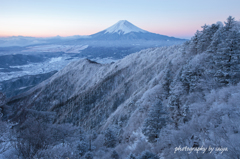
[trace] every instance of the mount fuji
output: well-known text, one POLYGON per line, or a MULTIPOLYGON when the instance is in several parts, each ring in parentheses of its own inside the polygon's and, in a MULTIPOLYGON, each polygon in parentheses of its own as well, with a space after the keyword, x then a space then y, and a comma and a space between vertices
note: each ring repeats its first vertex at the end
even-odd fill
POLYGON ((110 27, 103 31, 105 31, 105 35, 107 33, 111 33, 126 34, 132 32, 141 32, 145 33, 148 32, 144 30, 137 27, 131 23, 126 20, 121 20, 115 24, 114 25, 110 27))
POLYGON ((176 38, 149 32, 138 27, 134 25, 126 20, 121 20, 112 26, 104 30, 99 32, 92 35, 90 36, 94 39, 103 40, 141 40, 166 41, 172 40, 173 41, 178 41, 178 40, 182 41, 184 39, 180 39, 176 38))

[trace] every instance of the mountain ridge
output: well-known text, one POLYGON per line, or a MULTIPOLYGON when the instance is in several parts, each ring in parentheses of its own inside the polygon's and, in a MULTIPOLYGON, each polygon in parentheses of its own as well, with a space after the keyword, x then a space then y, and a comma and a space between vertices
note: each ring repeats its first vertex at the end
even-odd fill
POLYGON ((108 28, 104 30, 91 35, 90 35, 93 39, 104 40, 146 40, 165 41, 170 41, 170 40, 174 41, 178 41, 185 40, 179 38, 169 37, 165 35, 155 34, 157 33, 152 33, 148 31, 142 29, 134 25, 126 20, 121 20, 116 23, 108 28))
POLYGON ((117 22, 117 23, 110 27, 102 31, 105 31, 105 35, 107 33, 111 33, 126 34, 132 32, 148 32, 142 29, 137 27, 131 23, 126 20, 121 20, 117 22))

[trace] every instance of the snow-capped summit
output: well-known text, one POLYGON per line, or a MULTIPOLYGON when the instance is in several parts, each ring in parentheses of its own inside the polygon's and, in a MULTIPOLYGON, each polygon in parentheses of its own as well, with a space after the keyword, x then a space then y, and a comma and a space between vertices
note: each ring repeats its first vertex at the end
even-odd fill
POLYGON ((117 22, 117 23, 110 27, 104 30, 99 32, 92 35, 91 34, 92 39, 97 40, 108 41, 106 40, 115 41, 122 41, 126 42, 127 41, 140 40, 163 41, 183 41, 183 39, 180 39, 176 38, 149 32, 149 31, 144 30, 134 25, 126 20, 121 20, 117 22))
POLYGON ((148 32, 144 30, 137 27, 131 23, 126 20, 121 20, 115 24, 114 25, 110 27, 105 30, 104 29, 105 33, 111 33, 126 34, 132 32, 141 32, 143 33, 148 32))

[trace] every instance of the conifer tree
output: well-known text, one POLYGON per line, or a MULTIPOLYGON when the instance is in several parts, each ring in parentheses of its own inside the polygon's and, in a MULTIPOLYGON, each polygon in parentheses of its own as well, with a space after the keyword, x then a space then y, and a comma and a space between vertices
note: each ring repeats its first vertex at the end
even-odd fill
POLYGON ((232 16, 230 16, 227 18, 227 22, 223 22, 225 23, 225 27, 224 27, 226 31, 229 31, 233 26, 235 22, 236 24, 236 22, 232 16))
POLYGON ((142 131, 144 135, 148 137, 149 142, 155 142, 158 137, 159 134, 162 127, 165 126, 166 122, 165 111, 164 113, 162 103, 159 99, 155 104, 153 104, 149 111, 148 116, 145 121, 143 127, 142 131))

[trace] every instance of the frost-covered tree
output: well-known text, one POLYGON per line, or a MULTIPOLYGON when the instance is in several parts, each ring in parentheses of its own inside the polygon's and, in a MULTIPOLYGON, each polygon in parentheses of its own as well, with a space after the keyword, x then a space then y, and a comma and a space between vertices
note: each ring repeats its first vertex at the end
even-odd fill
POLYGON ((189 45, 190 47, 190 52, 193 54, 197 54, 198 52, 198 47, 197 47, 201 34, 201 32, 197 30, 197 31, 193 37, 192 36, 191 41, 189 45))
POLYGON ((163 78, 161 81, 162 86, 164 90, 164 96, 163 98, 167 99, 170 93, 170 87, 172 80, 173 76, 172 78, 172 73, 171 68, 172 70, 172 64, 170 60, 169 64, 165 67, 166 72, 165 70, 163 78))
POLYGON ((225 74, 226 78, 226 81, 230 84, 236 84, 237 81, 233 80, 240 77, 240 73, 239 75, 240 70, 238 64, 239 66, 240 47, 239 48, 240 40, 240 34, 235 31, 231 31, 228 35, 228 36, 223 46, 224 46, 221 51, 217 52, 219 53, 224 57, 220 63, 222 64, 222 70, 225 74))
POLYGON ((107 148, 112 148, 116 146, 117 142, 117 138, 114 131, 111 129, 109 128, 105 131, 104 136, 104 146, 109 147, 107 148))
POLYGON ((189 73, 191 72, 185 71, 187 67, 185 68, 180 68, 173 81, 171 84, 170 89, 170 95, 168 99, 168 103, 167 106, 169 113, 170 118, 172 122, 175 126, 177 128, 180 122, 184 120, 183 118, 185 118, 183 114, 183 107, 184 103, 182 103, 183 97, 185 97, 185 95, 189 94, 190 88, 190 78, 189 73), (185 72, 187 73, 184 73, 185 72))
POLYGON ((214 54, 217 52, 219 46, 222 42, 223 38, 223 28, 221 24, 222 23, 218 23, 217 25, 216 23, 216 28, 218 28, 214 34, 213 35, 211 39, 211 42, 207 50, 207 52, 214 54))
POLYGON ((232 16, 230 16, 227 18, 227 22, 223 22, 225 23, 225 27, 224 27, 226 31, 229 31, 233 26, 236 22, 232 16))
POLYGON ((211 26, 207 26, 206 23, 203 27, 202 25, 203 31, 202 29, 201 34, 198 39, 197 45, 197 49, 198 53, 202 53, 207 50, 210 44, 211 44, 212 38, 217 30, 218 30, 219 26, 218 24, 212 24, 211 26))
POLYGON ((27 159, 33 158, 36 153, 40 150, 47 149, 49 145, 53 144, 54 140, 54 138, 52 138, 51 129, 47 123, 42 123, 44 122, 40 120, 36 120, 32 118, 29 118, 28 120, 23 123, 25 124, 20 125, 20 128, 16 131, 16 135, 15 135, 17 140, 15 143, 15 147, 19 154, 19 156, 23 157, 27 159))
POLYGON ((212 39, 215 41, 219 41, 217 38, 221 38, 220 42, 222 43, 218 44, 214 57, 213 55, 213 60, 215 64, 215 66, 217 70, 215 76, 217 82, 221 84, 221 86, 224 86, 230 84, 235 84, 239 81, 238 79, 240 76, 240 71, 238 65, 240 64, 239 60, 240 50, 239 52, 240 46, 239 48, 240 40, 240 33, 233 29, 232 28, 237 24, 231 16, 230 16, 225 23, 225 25, 221 31, 221 36, 217 35, 219 36, 213 37, 216 39, 212 39))
POLYGON ((197 53, 202 53, 205 49, 207 44, 210 39, 211 38, 206 38, 203 36, 209 36, 208 32, 209 28, 208 30, 209 27, 205 24, 206 25, 202 26, 203 30, 202 30, 200 35, 197 41, 196 50, 197 48, 197 53))
POLYGON ((166 123, 166 113, 163 109, 162 103, 159 99, 157 102, 152 105, 148 114, 148 116, 145 120, 144 122, 142 131, 145 136, 147 136, 149 142, 155 142, 158 137, 160 131, 162 127, 164 127, 166 123))

